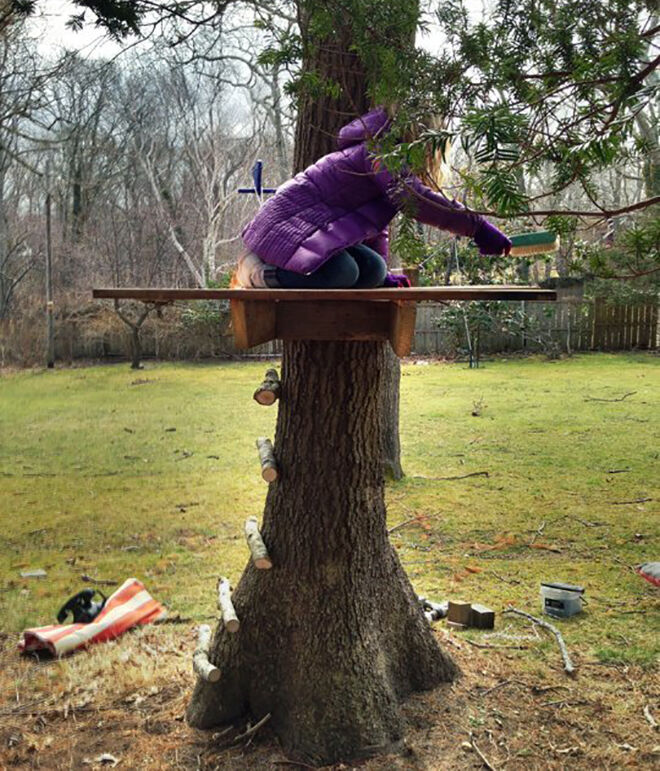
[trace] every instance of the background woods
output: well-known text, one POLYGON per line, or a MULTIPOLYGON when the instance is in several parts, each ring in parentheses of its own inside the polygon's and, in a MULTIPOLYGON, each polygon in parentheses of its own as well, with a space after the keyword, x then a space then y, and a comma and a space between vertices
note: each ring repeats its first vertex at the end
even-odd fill
MULTIPOLYGON (((393 228, 394 259, 417 268, 422 284, 586 279, 586 293, 628 305, 656 303, 660 260, 658 217, 658 17, 654 4, 645 2, 588 3, 502 2, 338 0, 331 9, 304 0, 160 3, 71 2, 73 28, 98 27, 124 47, 108 61, 46 45, 35 21, 50 8, 49 2, 3 2, 0 10, 0 362, 25 364, 42 361, 46 259, 46 196, 51 195, 53 278, 58 352, 89 356, 90 345, 73 345, 66 331, 83 314, 101 341, 104 316, 88 304, 92 284, 200 286, 226 281, 241 248, 239 234, 259 202, 235 191, 250 182, 250 168, 258 156, 264 160, 265 184, 275 186, 332 146, 335 129, 373 103, 397 104, 397 135, 411 138, 397 150, 387 145, 377 148, 391 168, 407 165, 426 175, 428 183, 503 221, 508 233, 551 228, 561 234, 560 251, 538 260, 482 261, 468 244, 400 218, 393 228)), ((191 315, 179 311, 163 315, 174 325, 191 315)), ((209 347, 201 340, 189 350, 205 356, 209 347)), ((114 347, 107 338, 100 350, 114 347)))

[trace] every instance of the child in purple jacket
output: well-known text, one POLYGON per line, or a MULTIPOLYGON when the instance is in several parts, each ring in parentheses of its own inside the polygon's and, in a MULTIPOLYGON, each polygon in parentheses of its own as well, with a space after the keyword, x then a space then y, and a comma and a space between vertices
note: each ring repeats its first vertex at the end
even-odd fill
POLYGON ((389 126, 389 119, 384 108, 376 108, 342 128, 338 137, 338 150, 323 157, 277 189, 275 195, 266 202, 241 234, 249 252, 240 259, 237 274, 239 284, 246 287, 297 288, 368 288, 409 285, 405 277, 389 273, 387 269, 388 247, 387 226, 405 204, 416 220, 473 239, 483 255, 508 254, 511 244, 508 238, 489 222, 422 184, 413 174, 395 178, 382 166, 375 162, 367 146, 368 140, 376 138, 389 126))

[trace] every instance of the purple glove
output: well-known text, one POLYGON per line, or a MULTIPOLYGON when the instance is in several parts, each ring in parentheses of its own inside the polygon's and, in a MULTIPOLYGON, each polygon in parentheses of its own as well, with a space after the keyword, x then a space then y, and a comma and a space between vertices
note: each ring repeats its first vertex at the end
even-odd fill
POLYGON ((411 286, 410 280, 403 274, 393 274, 389 272, 386 275, 385 280, 383 286, 387 288, 400 288, 404 287, 407 288, 411 286))
POLYGON ((491 255, 498 256, 503 254, 508 255, 512 246, 512 242, 497 228, 485 220, 479 227, 474 235, 474 241, 478 247, 481 255, 491 255))

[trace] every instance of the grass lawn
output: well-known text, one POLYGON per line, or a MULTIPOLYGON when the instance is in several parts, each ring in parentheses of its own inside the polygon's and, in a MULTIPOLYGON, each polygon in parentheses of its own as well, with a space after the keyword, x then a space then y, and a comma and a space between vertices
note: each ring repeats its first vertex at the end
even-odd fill
MULTIPOLYGON (((658 590, 638 577, 630 566, 659 558, 660 357, 594 354, 553 362, 536 359, 492 361, 479 370, 436 362, 403 365, 401 392, 401 441, 405 479, 386 487, 390 527, 405 522, 391 537, 417 591, 433 599, 455 598, 481 602, 497 610, 496 629, 505 635, 447 632, 443 621, 436 625, 441 643, 450 646, 467 675, 451 692, 457 718, 456 741, 411 729, 416 755, 412 768, 471 768, 479 759, 460 743, 471 729, 495 767, 507 757, 492 734, 499 720, 483 690, 494 685, 500 711, 529 703, 528 713, 507 734, 508 767, 618 767, 619 762, 647 765, 660 757, 660 739, 641 710, 647 705, 660 723, 657 663, 660 647, 658 590), (577 679, 566 679, 554 640, 517 619, 499 614, 510 604, 536 615, 540 614, 539 581, 554 579, 586 586, 586 612, 559 625, 580 670, 577 679), (559 734, 531 736, 539 693, 529 694, 533 682, 548 703, 569 687, 572 698, 538 714, 562 712, 559 734), (579 742, 590 729, 594 732, 587 751, 579 742), (447 764, 432 764, 439 752, 447 764), (567 730, 566 747, 556 738, 567 730)), ((237 581, 248 557, 241 530, 246 516, 261 514, 266 491, 254 445, 257 435, 273 436, 277 409, 258 406, 251 397, 267 365, 263 363, 157 364, 135 374, 124 365, 0 375, 0 625, 3 648, 0 717, 16 733, 16 716, 37 713, 22 705, 37 697, 49 705, 75 700, 95 677, 97 703, 145 689, 163 715, 183 704, 194 679, 188 673, 196 622, 215 618, 214 583, 220 572, 237 581), (120 581, 135 575, 176 614, 192 619, 190 625, 151 628, 50 666, 17 660, 13 646, 22 627, 50 623, 62 602, 85 586, 80 574, 120 581), (46 569, 47 579, 23 579, 21 570, 46 569)), ((169 733, 171 757, 153 748, 148 738, 164 740, 145 729, 122 749, 126 767, 183 767, 199 754, 225 768, 269 768, 263 748, 248 759, 230 752, 221 763, 211 747, 178 720, 169 733), (126 760, 138 745, 144 762, 126 760)), ((14 744, 1 733, 0 762, 32 763, 25 730, 14 744)), ((82 743, 80 725, 69 755, 53 754, 51 762, 76 767, 84 754, 114 751, 82 743)), ((29 730, 38 752, 64 752, 57 740, 43 746, 40 731, 29 730)), ((426 714, 435 707, 428 700, 414 703, 426 714)), ((392 760, 372 768, 400 767, 392 760)))

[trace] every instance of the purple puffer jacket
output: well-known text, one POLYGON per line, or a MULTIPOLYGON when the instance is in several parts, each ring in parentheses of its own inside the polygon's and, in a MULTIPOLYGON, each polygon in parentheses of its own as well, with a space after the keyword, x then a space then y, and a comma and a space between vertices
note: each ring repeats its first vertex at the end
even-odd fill
POLYGON ((389 121, 384 109, 378 107, 341 129, 338 139, 339 150, 325 156, 278 188, 274 196, 265 203, 241 234, 246 246, 266 263, 302 274, 313 273, 334 254, 349 246, 364 242, 387 258, 387 225, 408 201, 411 206, 411 212, 418 221, 464 236, 472 237, 485 220, 422 184, 416 177, 410 175, 397 182, 383 166, 377 169, 365 143, 386 129, 389 121))

